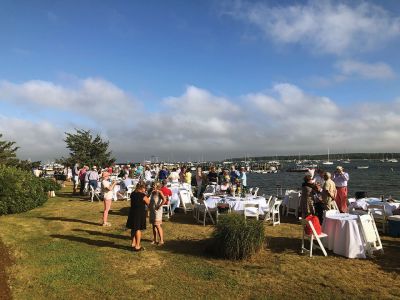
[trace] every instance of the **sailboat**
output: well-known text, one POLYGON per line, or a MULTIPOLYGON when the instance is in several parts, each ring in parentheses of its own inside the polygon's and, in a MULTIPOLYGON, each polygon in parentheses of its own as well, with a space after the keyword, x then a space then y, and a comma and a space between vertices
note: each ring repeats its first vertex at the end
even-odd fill
POLYGON ((333 161, 332 163, 329 159, 329 153, 330 155, 329 151, 329 147, 328 149, 328 160, 327 161, 323 161, 322 164, 325 165, 333 165, 333 161))

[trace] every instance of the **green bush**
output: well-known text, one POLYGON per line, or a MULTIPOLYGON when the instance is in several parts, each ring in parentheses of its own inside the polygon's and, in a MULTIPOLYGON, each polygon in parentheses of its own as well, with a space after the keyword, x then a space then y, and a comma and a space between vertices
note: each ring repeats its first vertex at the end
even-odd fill
POLYGON ((12 167, 8 167, 0 164, 0 215, 24 212, 41 205, 47 201, 47 194, 44 189, 43 180, 35 177, 31 172, 12 167))
POLYGON ((244 219, 243 215, 233 214, 229 214, 220 217, 219 221, 213 234, 213 247, 214 253, 220 257, 235 260, 244 259, 248 258, 260 250, 263 246, 265 238, 265 233, 263 223, 264 222, 253 219, 244 219))
POLYGON ((61 189, 61 185, 58 183, 52 178, 42 178, 40 179, 44 190, 44 192, 54 191, 58 191, 61 189))

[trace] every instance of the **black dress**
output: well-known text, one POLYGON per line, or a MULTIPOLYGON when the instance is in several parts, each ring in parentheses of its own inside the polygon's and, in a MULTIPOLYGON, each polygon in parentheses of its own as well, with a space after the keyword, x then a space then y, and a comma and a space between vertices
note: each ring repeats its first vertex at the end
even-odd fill
POLYGON ((128 219, 127 220, 126 227, 131 229, 135 231, 140 230, 145 230, 146 228, 146 209, 145 211, 146 206, 144 200, 145 194, 143 193, 134 191, 131 195, 130 197, 131 201, 131 207, 129 211, 128 219))

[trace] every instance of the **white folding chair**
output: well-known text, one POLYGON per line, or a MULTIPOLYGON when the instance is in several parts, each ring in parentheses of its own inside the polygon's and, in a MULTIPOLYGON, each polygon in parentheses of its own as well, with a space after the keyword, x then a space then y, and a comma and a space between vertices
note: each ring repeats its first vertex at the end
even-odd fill
POLYGON ((255 187, 252 193, 254 196, 257 196, 259 189, 258 187, 255 187))
POLYGON ((335 200, 332 200, 331 203, 332 208, 335 210, 340 211, 337 204, 335 200))
POLYGON ((280 223, 280 210, 279 210, 281 203, 282 205, 282 200, 275 200, 273 204, 271 213, 272 217, 272 224, 273 226, 281 224, 280 223))
POLYGON ((382 234, 386 232, 387 216, 384 205, 368 205, 368 211, 370 212, 374 219, 375 223, 377 223, 381 225, 382 234))
POLYGON ((169 199, 169 198, 167 195, 168 204, 165 204, 161 206, 162 212, 162 217, 166 217, 168 220, 171 216, 171 207, 169 199))
POLYGON ((214 219, 212 216, 212 212, 214 212, 217 220, 218 216, 218 210, 217 208, 210 210, 205 203, 201 203, 203 204, 197 204, 197 216, 198 216, 197 220, 199 223, 203 223, 203 226, 205 226, 207 217, 208 216, 213 224, 215 224, 214 219), (202 217, 202 220, 200 220, 200 217, 202 217))
POLYGON ((192 211, 193 209, 193 204, 192 204, 190 195, 189 191, 185 190, 179 190, 179 197, 183 208, 186 215, 187 211, 192 211))
POLYGON ((296 192, 289 194, 288 204, 286 208, 286 215, 292 214, 297 218, 298 218, 298 214, 300 202, 300 193, 296 192))
POLYGON ((216 191, 216 185, 207 185, 205 190, 203 194, 203 198, 205 199, 210 196, 215 195, 216 191))
POLYGON ((259 220, 259 204, 246 203, 245 205, 244 203, 244 218, 246 219, 250 217, 257 218, 255 219, 259 220))
POLYGON ((377 228, 375 223, 374 218, 371 213, 367 213, 369 214, 361 215, 359 217, 359 222, 361 230, 365 244, 367 254, 371 257, 373 256, 373 252, 380 250, 383 254, 383 248, 377 228))
POLYGON ((271 201, 276 198, 271 195, 272 196, 265 196, 264 194, 264 196, 266 200, 266 207, 263 207, 264 217, 264 221, 272 220, 271 219, 271 201))
POLYGON ((94 197, 95 198, 99 201, 101 200, 101 189, 97 188, 98 189, 94 189, 93 186, 89 185, 89 190, 90 188, 89 193, 91 202, 93 202, 94 197))
POLYGON ((299 218, 300 221, 302 225, 302 232, 303 230, 302 238, 301 253, 305 253, 303 252, 306 251, 310 253, 310 257, 312 257, 313 247, 321 249, 325 257, 326 255, 327 257, 327 253, 321 241, 321 238, 327 237, 328 235, 324 233, 322 233, 318 235, 311 221, 305 219, 299 218), (305 248, 305 243, 304 241, 306 237, 310 242, 310 249, 305 248), (307 225, 311 228, 312 233, 311 234, 307 234, 305 230, 307 225), (314 239, 318 242, 319 246, 314 245, 314 239))
POLYGON ((253 188, 249 188, 248 193, 252 195, 253 193, 253 189, 255 188, 251 187, 253 188))

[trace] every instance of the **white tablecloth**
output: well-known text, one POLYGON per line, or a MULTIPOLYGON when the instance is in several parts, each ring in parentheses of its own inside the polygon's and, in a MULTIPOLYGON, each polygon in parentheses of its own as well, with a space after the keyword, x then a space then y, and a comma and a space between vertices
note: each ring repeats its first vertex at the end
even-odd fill
POLYGON ((339 214, 331 216, 325 217, 322 227, 322 231, 328 235, 328 237, 322 239, 324 246, 331 250, 336 254, 351 258, 366 258, 364 245, 358 224, 358 216, 346 214, 339 214))
POLYGON ((393 215, 393 211, 398 208, 400 207, 400 203, 398 202, 383 202, 378 198, 362 198, 357 200, 354 198, 350 198, 349 201, 350 203, 349 208, 353 208, 367 210, 369 205, 378 205, 384 207, 386 214, 389 216, 393 215))
POLYGON ((215 208, 217 204, 217 203, 222 202, 228 203, 232 211, 236 211, 239 212, 244 211, 244 208, 245 204, 258 204, 259 206, 259 213, 260 215, 264 215, 264 210, 267 206, 266 199, 263 197, 256 197, 252 196, 244 198, 234 197, 229 197, 223 198, 210 196, 205 200, 205 204, 206 204, 208 208, 215 208))

